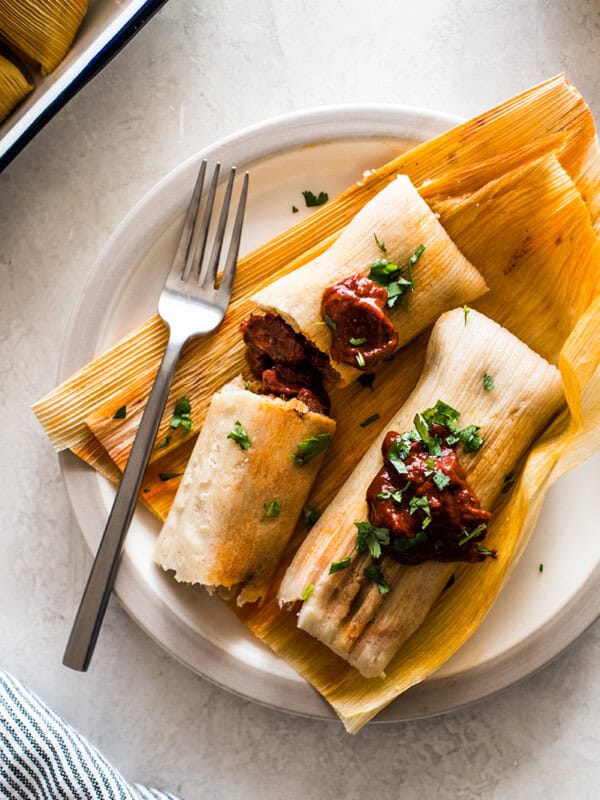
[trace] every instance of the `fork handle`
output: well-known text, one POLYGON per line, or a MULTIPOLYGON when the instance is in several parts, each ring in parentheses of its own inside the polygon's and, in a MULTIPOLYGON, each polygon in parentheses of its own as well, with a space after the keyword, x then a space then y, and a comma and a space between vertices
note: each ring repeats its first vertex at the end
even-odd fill
POLYGON ((110 514, 80 603, 63 658, 63 665, 79 671, 86 671, 91 660, 115 579, 126 534, 132 518, 146 467, 148 463, 167 398, 172 378, 184 342, 170 338, 157 374, 120 482, 110 514))

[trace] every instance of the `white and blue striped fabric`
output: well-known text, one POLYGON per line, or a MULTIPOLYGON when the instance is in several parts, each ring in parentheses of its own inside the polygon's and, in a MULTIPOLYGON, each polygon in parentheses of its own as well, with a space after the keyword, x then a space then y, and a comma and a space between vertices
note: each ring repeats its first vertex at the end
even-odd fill
POLYGON ((0 797, 12 800, 153 800, 177 800, 173 794, 126 782, 98 751, 10 674, 0 671, 0 797))

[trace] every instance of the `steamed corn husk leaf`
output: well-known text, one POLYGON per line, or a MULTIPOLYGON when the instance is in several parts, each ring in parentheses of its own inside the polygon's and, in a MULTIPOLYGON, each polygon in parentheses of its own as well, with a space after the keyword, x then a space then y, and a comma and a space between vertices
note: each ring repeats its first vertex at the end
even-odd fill
MULTIPOLYGON (((402 649, 402 669, 376 685, 364 679, 321 644, 296 628, 292 615, 280 611, 276 600, 277 579, 261 611, 247 610, 243 618, 252 630, 291 663, 330 701, 348 729, 354 732, 401 692, 430 675, 465 641, 481 622, 506 573, 512 554, 524 546, 548 486, 566 470, 585 459, 598 444, 600 417, 598 382, 598 301, 584 307, 594 293, 598 274, 598 246, 593 227, 598 224, 600 190, 598 150, 590 109, 561 75, 394 159, 320 209, 314 215, 240 261, 233 305, 218 335, 189 348, 186 377, 175 386, 163 422, 163 436, 176 397, 193 392, 198 399, 193 424, 202 423, 202 391, 214 392, 228 379, 221 373, 206 377, 205 363, 219 364, 218 356, 226 353, 236 372, 244 362, 236 326, 250 307, 246 298, 270 281, 324 251, 347 221, 399 171, 408 174, 428 203, 441 203, 441 222, 491 285, 485 312, 528 340, 527 327, 549 334, 545 357, 561 366, 569 406, 543 434, 529 454, 509 504, 500 512, 496 524, 503 527, 503 560, 487 569, 482 586, 471 585, 474 573, 459 567, 456 583, 433 608, 423 626, 402 649), (521 226, 494 214, 494 192, 482 188, 500 179, 506 209, 508 185, 502 179, 509 174, 514 199, 524 220, 529 212, 543 226, 542 208, 548 213, 549 226, 567 234, 568 246, 548 246, 552 234, 533 236, 534 245, 522 259, 527 269, 511 269, 513 249, 495 246, 507 237, 517 243, 521 226), (503 293, 528 284, 528 274, 546 275, 548 269, 556 280, 573 328, 565 344, 566 328, 557 316, 560 303, 537 307, 537 292, 543 281, 534 283, 531 296, 523 292, 508 315, 503 293), (460 209, 473 220, 472 193, 480 191, 485 210, 478 219, 486 234, 462 223, 460 209), (462 603, 462 590, 482 592, 487 600, 481 607, 462 603), (542 193, 526 191, 533 175, 542 193), (199 387, 195 373, 205 376, 207 387, 199 387), (223 350, 213 344, 223 338, 223 350)), ((126 421, 111 420, 115 410, 126 401, 143 403, 167 336, 163 325, 156 317, 33 407, 57 450, 69 448, 107 472, 124 463, 139 417, 126 421)), ((415 385, 423 363, 426 339, 423 335, 402 352, 402 370, 395 359, 377 376, 374 394, 356 383, 332 397, 339 430, 308 505, 323 509, 415 385), (377 411, 381 418, 362 430, 358 423, 377 411)), ((161 452, 144 480, 151 509, 163 519, 172 499, 151 478, 157 464, 181 463, 183 448, 190 448, 193 433, 161 452)), ((287 562, 307 530, 300 525, 288 552, 287 562)))
POLYGON ((4 56, 0 55, 0 121, 4 119, 13 109, 19 103, 33 90, 33 86, 19 68, 4 56))
POLYGON ((68 51, 88 7, 88 0, 0 0, 0 31, 8 41, 42 67, 45 72, 50 72, 56 68, 68 51))

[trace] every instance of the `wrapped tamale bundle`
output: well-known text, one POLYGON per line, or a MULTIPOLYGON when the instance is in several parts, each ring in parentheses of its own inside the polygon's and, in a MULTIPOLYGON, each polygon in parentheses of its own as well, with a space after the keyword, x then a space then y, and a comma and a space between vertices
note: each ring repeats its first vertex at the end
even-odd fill
POLYGON ((470 563, 472 569, 481 569, 479 561, 497 555, 483 543, 490 514, 526 449, 564 403, 559 372, 513 335, 477 311, 459 308, 443 315, 432 330, 422 376, 409 398, 387 427, 386 438, 375 442, 311 531, 286 572, 278 593, 282 605, 304 599, 297 625, 323 642, 367 677, 380 677, 398 649, 418 628, 460 562, 470 563))
POLYGON ((68 51, 88 7, 88 0, 0 0, 0 30, 9 42, 42 67, 43 71, 50 72, 56 68, 68 51))
POLYGON ((0 121, 4 119, 13 109, 19 103, 32 91, 33 86, 27 78, 16 65, 0 54, 0 121))
MULTIPOLYGON (((472 301, 488 291, 484 279, 459 250, 406 175, 398 175, 358 213, 331 247, 315 259, 261 290, 252 298, 262 310, 281 319, 328 357, 336 379, 346 384, 391 355, 429 326, 443 311, 472 301)), ((256 341, 252 338, 248 343, 253 347, 256 341)))
POLYGON ((177 581, 201 584, 211 589, 220 587, 237 592, 238 605, 259 600, 266 592, 273 573, 305 504, 325 451, 335 430, 335 422, 323 414, 311 412, 305 404, 296 399, 288 400, 255 394, 244 388, 240 381, 226 386, 214 396, 170 511, 156 543, 155 560, 164 570, 174 570, 177 581))

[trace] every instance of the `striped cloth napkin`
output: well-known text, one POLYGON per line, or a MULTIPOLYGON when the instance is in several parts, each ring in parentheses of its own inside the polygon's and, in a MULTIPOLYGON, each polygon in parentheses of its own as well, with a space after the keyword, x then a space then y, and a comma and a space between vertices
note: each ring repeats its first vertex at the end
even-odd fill
POLYGON ((10 674, 0 671, 0 797, 12 800, 111 800, 177 800, 174 795, 135 784, 129 784, 86 739, 67 724, 10 674))

